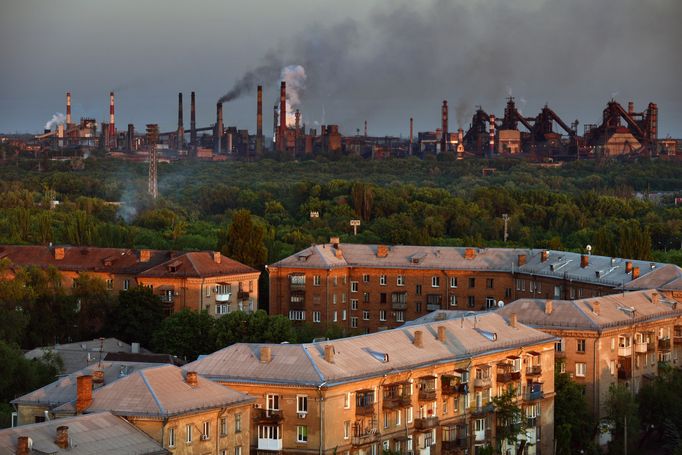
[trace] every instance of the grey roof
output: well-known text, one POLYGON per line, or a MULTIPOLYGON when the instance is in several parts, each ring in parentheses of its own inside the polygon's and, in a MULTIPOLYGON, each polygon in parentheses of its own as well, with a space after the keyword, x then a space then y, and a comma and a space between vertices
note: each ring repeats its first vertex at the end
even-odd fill
POLYGON ((403 327, 428 323, 461 318, 465 316, 480 315, 485 312, 479 311, 455 310, 436 310, 410 321, 405 322, 402 326, 403 327))
POLYGON ((82 415, 0 430, 0 453, 7 454, 13 454, 16 450, 18 436, 28 436, 32 442, 32 453, 84 455, 114 455, 127 454, 132 455, 155 454, 168 454, 167 450, 163 449, 161 445, 126 421, 109 413, 96 413, 98 414, 82 415), (67 426, 71 443, 69 448, 61 449, 54 443, 56 436, 56 429, 60 426, 67 426))
MULTIPOLYGON (((166 417, 207 409, 231 406, 253 402, 255 399, 247 395, 198 376, 196 387, 186 383, 184 370, 172 365, 163 365, 136 371, 118 381, 94 391, 91 404, 85 412, 109 411, 116 415, 129 416, 166 417)), ((57 412, 70 412, 74 410, 73 401, 56 408, 57 412)))
MULTIPOLYGON (((96 339, 66 344, 59 344, 51 346, 39 347, 27 352, 24 356, 28 359, 40 358, 47 352, 57 353, 62 358, 64 365, 63 374, 69 374, 90 365, 97 363, 100 359, 100 353, 103 360, 106 353, 113 352, 132 352, 131 345, 115 338, 107 338, 102 341, 96 339)), ((152 353, 143 348, 139 348, 141 353, 152 353)))
POLYGON ((398 328, 370 334, 318 343, 302 344, 236 344, 223 349, 185 366, 186 370, 194 370, 210 378, 218 381, 318 386, 339 384, 398 371, 405 371, 424 365, 466 360, 479 355, 540 344, 552 341, 554 337, 521 324, 513 329, 500 314, 486 313, 442 321, 398 328), (260 347, 270 347, 272 360, 267 364, 260 361, 260 347), (334 363, 327 362, 323 356, 326 344, 334 347, 334 363), (423 349, 412 344, 417 330, 423 331, 423 349), (446 327, 446 343, 437 340, 437 331, 439 326, 446 327), (496 333, 496 340, 490 339, 496 333))
POLYGON ((649 273, 630 282, 625 285, 625 289, 633 290, 644 289, 650 289, 654 288, 662 290, 668 290, 673 291, 678 290, 682 290, 682 269, 676 265, 672 264, 668 264, 654 270, 649 273))
POLYGON ((352 244, 339 244, 340 253, 337 257, 335 248, 330 243, 312 246, 273 264, 272 267, 311 268, 332 269, 342 267, 374 267, 404 269, 476 270, 481 271, 510 272, 551 277, 604 285, 612 287, 620 287, 632 280, 631 274, 625 272, 626 261, 631 261, 634 267, 640 267, 640 278, 665 265, 661 263, 591 255, 587 267, 581 268, 581 253, 550 250, 548 261, 541 262, 541 249, 474 248, 433 246, 391 246, 386 257, 377 257, 378 245, 352 244), (466 249, 471 249, 476 253, 472 259, 465 258, 466 249), (523 266, 518 265, 518 255, 526 255, 526 262, 523 266))
POLYGON ((507 317, 513 313, 517 315, 518 320, 532 327, 540 329, 571 329, 592 330, 598 332, 614 327, 629 326, 635 323, 667 318, 682 316, 682 308, 678 309, 678 304, 673 300, 668 300, 663 295, 658 295, 658 303, 654 303, 652 296, 655 291, 651 290, 620 293, 587 299, 571 300, 552 300, 552 314, 546 314, 547 300, 539 299, 522 299, 515 301, 496 311, 496 313, 507 317), (595 303, 599 304, 598 315, 595 309, 595 303))
POLYGON ((112 383, 131 374, 136 371, 149 367, 158 366, 158 363, 121 362, 113 361, 104 361, 99 364, 94 364, 65 376, 60 378, 54 382, 36 390, 26 394, 12 401, 13 404, 34 405, 41 405, 49 408, 53 408, 76 399, 77 377, 83 375, 92 375, 95 370, 100 370, 104 372, 104 383, 101 385, 97 384, 93 384, 96 389, 112 383))

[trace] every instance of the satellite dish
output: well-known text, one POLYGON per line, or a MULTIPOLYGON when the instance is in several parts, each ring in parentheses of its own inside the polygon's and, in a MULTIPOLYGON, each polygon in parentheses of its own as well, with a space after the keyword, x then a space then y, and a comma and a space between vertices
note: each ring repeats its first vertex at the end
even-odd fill
POLYGON ((592 246, 588 244, 586 247, 586 251, 589 253, 587 254, 591 253, 592 247, 592 246))
POLYGON ((500 308, 504 307, 505 303, 501 300, 497 302, 498 309, 499 308, 500 308))

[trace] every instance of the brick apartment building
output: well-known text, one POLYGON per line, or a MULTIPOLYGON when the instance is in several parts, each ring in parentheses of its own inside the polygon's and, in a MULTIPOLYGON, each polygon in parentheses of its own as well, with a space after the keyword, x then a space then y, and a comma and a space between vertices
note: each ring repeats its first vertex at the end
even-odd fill
POLYGON ((506 303, 522 298, 569 299, 593 297, 619 292, 624 286, 657 270, 666 264, 566 252, 531 249, 463 248, 432 246, 400 246, 341 244, 338 238, 332 238, 329 244, 311 246, 268 267, 270 287, 270 313, 287 315, 292 321, 305 321, 323 325, 336 324, 346 329, 370 332, 396 327, 438 309, 484 310, 497 306, 499 300, 506 303))
POLYGON ((85 274, 102 279, 110 291, 115 292, 137 286, 149 286, 161 299, 168 314, 186 308, 198 311, 205 310, 215 316, 238 310, 255 311, 258 307, 258 279, 261 272, 212 251, 191 252, 85 247, 54 246, 28 246, 0 245, 0 261, 7 261, 10 268, 5 278, 12 278, 13 268, 33 266, 43 268, 51 267, 60 272, 64 288, 71 289, 76 278, 85 274))
POLYGON ((189 364, 185 368, 256 398, 251 439, 252 451, 265 455, 270 453, 367 455, 380 453, 384 449, 423 455, 473 453, 489 444, 496 448, 498 427, 522 423, 501 421, 491 399, 513 388, 523 413, 524 430, 515 450, 502 441, 503 452, 525 449, 528 454, 551 453, 553 441, 554 385, 554 337, 518 323, 515 315, 506 319, 495 313, 484 313, 453 320, 418 325, 348 338, 309 344, 235 344, 189 364))
POLYGON ((570 301, 562 300, 522 299, 514 302, 495 312, 508 318, 513 314, 518 315, 518 320, 529 326, 560 338, 557 343, 555 355, 560 368, 569 373, 576 382, 585 386, 586 397, 595 416, 604 416, 603 406, 610 386, 617 383, 626 385, 634 393, 638 392, 642 384, 656 376, 661 362, 680 367, 682 351, 682 305, 654 290, 646 290, 614 294, 600 297, 570 301))

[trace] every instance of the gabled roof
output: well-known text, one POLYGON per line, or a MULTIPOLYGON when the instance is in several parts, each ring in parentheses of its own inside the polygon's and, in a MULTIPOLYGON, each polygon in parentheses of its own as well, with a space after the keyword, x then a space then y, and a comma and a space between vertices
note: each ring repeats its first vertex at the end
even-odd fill
POLYGON ((53 408, 76 399, 77 381, 77 376, 88 375, 92 375, 95 370, 101 370, 104 374, 104 381, 102 385, 92 384, 99 389, 105 385, 110 384, 127 376, 138 370, 159 365, 154 363, 118 362, 103 361, 101 364, 95 364, 60 378, 53 382, 43 387, 28 393, 12 401, 13 404, 36 405, 45 406, 49 408, 53 408))
MULTIPOLYGON (((199 376, 197 378, 197 386, 187 384, 183 370, 173 365, 165 365, 139 370, 111 384, 93 391, 92 403, 85 412, 109 411, 116 415, 129 416, 167 417, 201 410, 238 405, 253 402, 254 398, 199 376)), ((56 412, 67 412, 74 411, 74 403, 70 402, 57 408, 56 412)))
POLYGON ((663 295, 658 295, 658 303, 654 302, 653 293, 659 294, 654 290, 621 293, 587 299, 571 300, 552 300, 552 312, 548 315, 546 311, 548 301, 543 299, 522 299, 515 301, 496 311, 500 315, 509 316, 514 312, 520 322, 539 329, 567 329, 590 330, 600 332, 613 327, 629 326, 635 323, 667 318, 675 318, 682 317, 682 309, 677 307, 677 302, 666 299, 663 295))
POLYGON ((221 256, 219 263, 215 261, 212 252, 205 251, 201 252, 189 252, 179 255, 146 270, 138 275, 145 277, 208 277, 213 276, 258 273, 260 272, 253 268, 224 256, 221 256))
POLYGON ((131 454, 140 455, 163 454, 169 453, 162 446, 144 433, 123 419, 115 416, 110 413, 105 412, 95 414, 75 416, 12 428, 0 430, 0 453, 7 454, 15 453, 17 446, 17 439, 21 436, 28 436, 32 441, 32 453, 53 454, 88 455, 108 455, 131 454), (67 426, 69 439, 71 443, 69 448, 61 449, 55 443, 58 426, 67 426))
POLYGON ((644 289, 677 290, 682 290, 682 268, 673 264, 667 264, 654 270, 649 273, 630 282, 625 285, 625 289, 632 290, 644 289))
POLYGON ((552 341, 554 337, 520 324, 513 328, 500 314, 486 313, 456 319, 398 328, 370 334, 318 343, 302 344, 237 344, 223 349, 185 366, 186 370, 196 371, 214 380, 228 382, 242 382, 312 386, 332 385, 399 371, 405 371, 425 365, 465 360, 488 353, 525 348, 552 341), (260 351, 262 347, 270 347, 272 360, 266 363, 260 361, 260 351), (324 357, 324 350, 327 345, 333 346, 335 360, 330 364, 324 357), (417 330, 423 332, 423 348, 412 344, 417 330), (438 326, 444 326, 446 334, 446 342, 442 343, 437 338, 438 326))

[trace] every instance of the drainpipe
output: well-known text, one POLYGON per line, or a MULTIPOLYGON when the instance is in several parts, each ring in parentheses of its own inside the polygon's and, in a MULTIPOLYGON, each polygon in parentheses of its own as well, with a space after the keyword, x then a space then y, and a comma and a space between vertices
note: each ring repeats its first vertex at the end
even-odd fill
POLYGON ((598 335, 595 339, 593 345, 593 382, 595 385, 593 401, 594 399, 595 416, 599 416, 600 399, 599 384, 599 378, 597 375, 598 360, 597 351, 597 345, 600 338, 601 332, 598 332, 598 335))
POLYGON ((327 269, 325 284, 325 296, 326 294, 325 303, 325 328, 328 329, 329 327, 329 319, 328 321, 329 315, 329 286, 330 270, 332 269, 327 269))
POLYGON ((319 448, 319 454, 323 455, 324 451, 324 427, 323 425, 324 421, 323 417, 324 407, 324 398, 321 391, 322 387, 326 386, 326 381, 318 386, 319 410, 320 435, 319 448))

